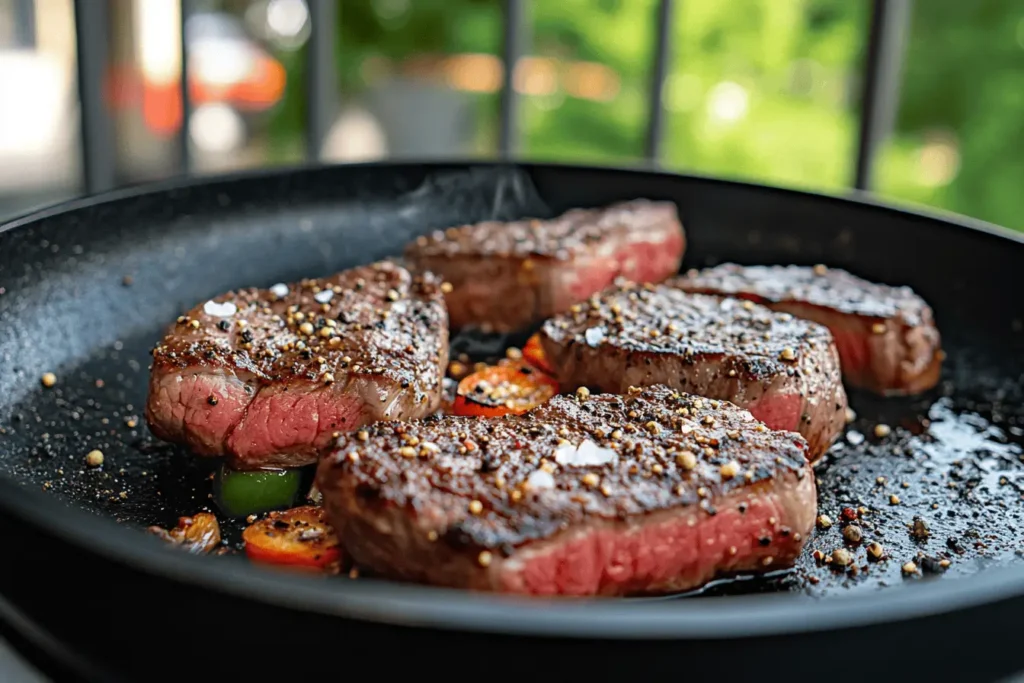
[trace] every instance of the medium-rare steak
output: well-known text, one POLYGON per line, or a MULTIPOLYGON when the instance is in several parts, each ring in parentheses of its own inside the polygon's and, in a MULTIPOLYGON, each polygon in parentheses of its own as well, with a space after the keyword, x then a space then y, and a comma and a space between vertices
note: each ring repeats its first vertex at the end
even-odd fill
POLYGON ((673 203, 636 200, 598 209, 574 209, 553 220, 526 220, 508 223, 486 222, 458 227, 420 237, 406 248, 405 257, 415 267, 438 273, 454 286, 446 298, 452 329, 475 326, 488 331, 507 332, 525 328, 555 314, 611 284, 618 275, 639 282, 659 282, 678 272, 685 247, 684 232, 673 203))
POLYGON ((544 350, 565 390, 583 386, 605 392, 622 393, 627 387, 659 384, 706 397, 733 401, 774 429, 798 431, 807 439, 810 457, 818 459, 844 427, 847 401, 841 380, 838 356, 829 331, 823 326, 741 300, 687 293, 665 285, 620 283, 544 324, 540 333, 544 350))
POLYGON ((448 352, 447 319, 440 280, 428 273, 413 277, 406 269, 389 262, 379 262, 323 278, 276 285, 268 290, 247 289, 219 296, 181 316, 154 350, 146 415, 152 432, 161 439, 185 444, 200 455, 226 456, 234 468, 291 467, 314 463, 319 450, 330 443, 334 433, 348 431, 378 419, 408 419, 421 417, 437 410, 448 352))
POLYGON ((941 341, 930 307, 908 287, 895 287, 868 282, 843 270, 824 267, 774 266, 745 266, 725 264, 700 271, 693 270, 672 281, 672 285, 688 291, 739 297, 825 325, 831 331, 839 353, 844 378, 850 385, 889 395, 912 394, 932 388, 939 380, 942 360, 941 341))
POLYGON ((732 404, 678 393, 662 386, 630 390, 627 395, 559 396, 529 413, 499 418, 435 417, 406 423, 382 422, 340 439, 336 450, 321 460, 317 479, 331 523, 356 563, 385 576, 446 586, 531 595, 632 595, 677 592, 697 587, 721 574, 773 570, 790 566, 799 554, 816 516, 815 478, 805 456, 806 442, 797 433, 772 431, 732 404))

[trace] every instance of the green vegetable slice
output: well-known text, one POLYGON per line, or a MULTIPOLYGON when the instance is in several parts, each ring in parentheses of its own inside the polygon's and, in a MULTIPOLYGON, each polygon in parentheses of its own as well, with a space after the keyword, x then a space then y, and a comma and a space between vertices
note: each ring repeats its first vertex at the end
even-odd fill
POLYGON ((232 517, 241 517, 279 509, 288 508, 292 506, 299 491, 303 473, 301 469, 238 471, 222 466, 218 472, 214 484, 214 493, 218 505, 225 514, 232 517))

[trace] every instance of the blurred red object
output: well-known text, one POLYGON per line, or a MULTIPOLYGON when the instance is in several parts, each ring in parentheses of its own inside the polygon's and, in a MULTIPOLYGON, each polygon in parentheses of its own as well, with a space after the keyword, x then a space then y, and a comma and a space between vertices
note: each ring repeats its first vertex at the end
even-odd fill
MULTIPOLYGON (((120 65, 112 68, 108 78, 106 95, 109 106, 115 111, 141 106, 145 124, 158 136, 172 136, 178 132, 182 124, 182 106, 179 80, 162 83, 147 82, 134 65, 120 65)), ((194 106, 210 103, 225 103, 243 112, 256 112, 268 110, 282 99, 286 83, 286 74, 283 65, 272 57, 262 55, 256 58, 253 68, 242 79, 224 84, 206 81, 190 74, 189 95, 194 106)))

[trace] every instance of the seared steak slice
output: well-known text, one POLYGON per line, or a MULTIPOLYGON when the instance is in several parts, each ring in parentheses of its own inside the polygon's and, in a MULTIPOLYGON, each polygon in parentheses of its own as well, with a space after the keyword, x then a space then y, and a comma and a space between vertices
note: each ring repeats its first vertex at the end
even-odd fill
POLYGON ((618 275, 639 282, 658 282, 678 272, 685 247, 684 232, 673 203, 637 200, 599 209, 574 209, 553 220, 526 220, 508 223, 486 222, 435 232, 408 245, 404 255, 415 267, 438 273, 454 286, 446 298, 452 329, 474 326, 490 331, 507 332, 525 328, 559 312, 611 284, 618 275))
POLYGON ((811 457, 817 460, 844 427, 847 401, 841 380, 838 356, 829 331, 822 326, 737 299, 690 294, 666 285, 646 286, 619 284, 543 324, 540 341, 565 390, 582 386, 612 393, 623 393, 627 387, 663 384, 679 390, 716 399, 725 399, 747 409, 771 428, 800 432, 807 440, 811 457))
POLYGON ((868 282, 843 270, 824 267, 774 266, 744 266, 726 264, 700 271, 692 270, 671 284, 687 291, 741 297, 827 326, 831 331, 839 353, 844 378, 850 385, 889 395, 913 394, 932 388, 939 380, 942 360, 941 341, 930 307, 908 287, 895 287, 868 282))
POLYGON ((309 279, 290 285, 279 284, 268 290, 247 289, 219 296, 182 316, 155 348, 146 417, 155 436, 184 444, 200 455, 225 457, 238 469, 299 466, 316 462, 318 450, 329 444, 334 433, 345 432, 379 419, 409 419, 425 416, 439 407, 443 372, 447 362, 447 319, 439 280, 428 273, 414 278, 407 270, 387 261, 348 270, 324 279, 309 279))
POLYGON ((331 523, 356 563, 389 577, 446 586, 531 595, 628 595, 670 593, 694 588, 721 574, 773 570, 790 566, 799 554, 816 516, 815 480, 805 455, 806 443, 797 433, 772 431, 732 404, 691 396, 660 386, 629 391, 627 396, 558 397, 527 414, 488 419, 447 416, 402 423, 377 423, 359 434, 342 436, 334 453, 321 459, 317 479, 331 523))

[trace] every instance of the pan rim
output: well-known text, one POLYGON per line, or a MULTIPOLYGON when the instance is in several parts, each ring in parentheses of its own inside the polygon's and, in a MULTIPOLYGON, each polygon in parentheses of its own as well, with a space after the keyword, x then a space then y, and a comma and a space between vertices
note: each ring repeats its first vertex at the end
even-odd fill
POLYGON ((504 161, 456 158, 420 160, 412 158, 407 160, 322 164, 299 164, 269 168, 249 169, 205 176, 177 176, 158 181, 137 183, 93 195, 83 195, 31 210, 0 222, 0 234, 58 215, 146 195, 167 193, 222 183, 268 179, 300 173, 329 172, 343 169, 380 168, 408 169, 417 168, 457 169, 517 167, 527 170, 578 171, 636 174, 738 187, 752 190, 819 200, 896 213, 915 218, 937 222, 945 226, 978 232, 1024 244, 1024 233, 991 222, 946 210, 915 203, 900 204, 884 200, 866 191, 853 189, 846 195, 803 188, 794 188, 733 178, 724 178, 705 174, 673 172, 643 164, 610 165, 516 160, 504 161))
MULTIPOLYGON (((748 595, 667 601, 522 599, 374 580, 318 582, 258 568, 235 558, 199 558, 167 548, 163 543, 108 519, 63 505, 50 494, 28 488, 6 475, 0 475, 0 511, 25 523, 37 526, 82 550, 160 578, 274 606, 335 617, 390 624, 513 635, 573 638, 638 639, 689 639, 742 638, 834 630, 913 620, 1024 596, 1024 567, 990 568, 970 577, 949 578, 865 594, 817 599, 795 594, 748 595)), ((897 213, 1024 244, 1024 235, 1003 227, 956 214, 894 205, 857 193, 852 197, 695 175, 623 166, 601 166, 581 164, 442 160, 410 161, 269 168, 215 176, 180 178, 128 187, 93 196, 81 197, 35 211, 0 224, 0 234, 62 214, 140 196, 161 194, 211 184, 282 177, 299 172, 330 171, 348 167, 464 169, 514 166, 526 169, 626 173, 706 182, 815 199, 897 213)))

